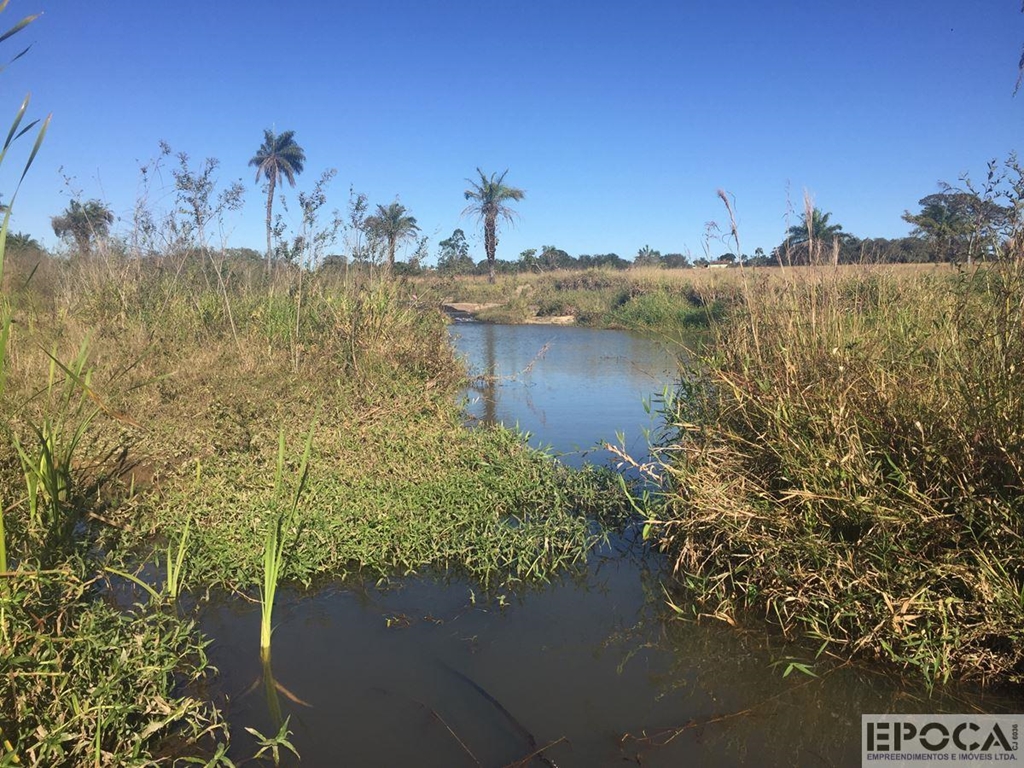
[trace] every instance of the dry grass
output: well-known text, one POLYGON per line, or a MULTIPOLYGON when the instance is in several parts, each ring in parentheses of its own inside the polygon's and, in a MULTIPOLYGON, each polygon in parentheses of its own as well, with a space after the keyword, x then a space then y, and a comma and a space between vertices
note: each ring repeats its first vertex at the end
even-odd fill
POLYGON ((966 271, 945 267, 801 268, 746 276, 742 309, 716 331, 712 349, 666 409, 677 437, 666 449, 665 471, 671 487, 659 524, 662 543, 675 553, 678 578, 697 596, 696 610, 734 619, 746 610, 762 611, 789 635, 815 638, 829 652, 866 654, 918 669, 929 681, 1021 679, 1024 674, 1024 444, 1024 260, 1010 252, 1002 262, 966 271))

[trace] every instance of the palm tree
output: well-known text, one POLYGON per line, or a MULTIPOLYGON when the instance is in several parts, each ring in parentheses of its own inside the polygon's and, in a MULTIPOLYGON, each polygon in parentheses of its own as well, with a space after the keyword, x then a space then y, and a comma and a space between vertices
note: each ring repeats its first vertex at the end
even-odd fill
POLYGON ((386 207, 378 203, 376 215, 368 216, 365 223, 369 230, 386 243, 388 258, 388 271, 394 267, 396 250, 398 243, 413 237, 420 231, 415 217, 409 216, 405 207, 396 201, 386 207))
POLYGON ((493 174, 489 177, 478 167, 479 182, 467 178, 472 187, 464 192, 465 198, 474 202, 463 211, 463 215, 473 212, 483 221, 484 228, 485 248, 489 269, 489 283, 495 283, 494 270, 497 239, 496 230, 498 217, 511 221, 516 213, 508 207, 507 202, 523 200, 525 193, 521 189, 505 186, 503 182, 508 170, 500 175, 493 174))
POLYGON ((842 225, 836 224, 829 224, 831 213, 824 213, 816 207, 811 211, 809 224, 807 212, 802 215, 800 224, 790 227, 787 233, 787 238, 790 244, 797 245, 812 241, 831 242, 837 238, 841 241, 849 239, 851 236, 843 231, 842 225))
POLYGON ((40 243, 28 233, 19 232, 9 233, 7 240, 7 246, 13 249, 26 250, 42 250, 40 243))
POLYGON ((73 199, 66 210, 60 215, 51 218, 51 224, 57 237, 64 239, 71 237, 81 255, 86 256, 90 254, 93 239, 102 239, 106 237, 114 220, 114 214, 105 204, 98 200, 90 200, 83 203, 73 199))
POLYGON ((295 176, 303 171, 305 159, 304 151, 294 140, 294 131, 285 131, 277 135, 273 130, 267 129, 264 133, 264 142, 249 162, 249 166, 256 167, 256 182, 262 177, 266 180, 268 189, 266 217, 267 245, 267 259, 266 266, 269 273, 272 256, 272 208, 275 189, 279 181, 283 178, 287 180, 291 186, 295 187, 295 176))

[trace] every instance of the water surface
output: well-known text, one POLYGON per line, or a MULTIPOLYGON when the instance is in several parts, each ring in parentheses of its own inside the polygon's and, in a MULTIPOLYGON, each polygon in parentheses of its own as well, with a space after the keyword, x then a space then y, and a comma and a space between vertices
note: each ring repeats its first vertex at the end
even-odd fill
POLYGON ((474 383, 469 391, 468 414, 484 423, 501 423, 530 433, 534 446, 551 448, 567 463, 577 466, 585 460, 602 463, 611 457, 604 449, 592 450, 604 442, 617 443, 616 433, 624 433, 628 452, 641 458, 647 454, 646 432, 659 427, 658 413, 645 411, 645 404, 675 380, 682 348, 633 333, 572 327, 535 325, 509 326, 459 322, 451 327, 457 350, 468 360, 474 383))
MULTIPOLYGON (((485 592, 476 584, 438 574, 328 586, 311 594, 281 593, 275 611, 272 686, 258 658, 259 606, 237 601, 216 602, 203 611, 202 628, 214 641, 209 651, 236 740, 232 756, 240 761, 254 751, 243 727, 276 734, 282 717, 289 716, 292 739, 307 766, 466 766, 545 765, 530 754, 549 744, 545 755, 560 766, 823 766, 860 764, 860 714, 874 712, 1009 711, 1021 709, 1021 700, 944 692, 930 698, 918 687, 862 667, 816 665, 820 677, 783 673, 790 659, 814 665, 813 651, 793 649, 765 631, 741 631, 713 620, 679 621, 665 602, 663 561, 626 534, 592 557, 586 567, 539 589, 485 592)), ((603 462, 609 454, 587 450, 622 431, 638 456, 645 451, 644 431, 658 425, 641 402, 673 381, 677 364, 674 350, 628 333, 574 328, 461 324, 453 328, 458 348, 481 377, 469 395, 469 413, 477 420, 517 425, 575 465, 587 458, 603 462)))

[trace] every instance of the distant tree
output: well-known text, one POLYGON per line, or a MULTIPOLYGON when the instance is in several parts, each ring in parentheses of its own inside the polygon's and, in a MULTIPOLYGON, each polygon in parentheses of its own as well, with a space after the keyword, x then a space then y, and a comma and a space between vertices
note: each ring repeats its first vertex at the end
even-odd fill
POLYGON ((580 268, 608 268, 624 270, 631 266, 630 262, 613 253, 608 254, 580 255, 577 260, 580 268))
POLYGON ((368 204, 368 197, 363 193, 358 193, 350 187, 348 211, 348 232, 346 236, 347 245, 353 261, 360 262, 366 260, 366 246, 365 241, 368 204))
POLYGON ((523 249, 519 256, 519 264, 522 271, 531 271, 537 269, 539 265, 537 257, 538 252, 536 248, 523 249))
POLYGON ((298 195, 299 208, 302 216, 302 231, 295 239, 296 245, 302 245, 296 257, 300 263, 305 263, 310 269, 317 269, 329 249, 333 247, 344 224, 339 211, 334 209, 324 222, 321 217, 321 211, 327 204, 327 189, 337 173, 336 169, 331 168, 323 171, 310 192, 300 191, 298 195))
POLYGON ((777 262, 772 261, 765 253, 762 247, 755 248, 753 257, 749 258, 746 262, 749 266, 759 267, 772 266, 777 262))
POLYGON ((387 270, 393 270, 395 262, 395 254, 397 246, 400 242, 414 237, 419 230, 415 217, 409 216, 405 207, 396 201, 386 207, 378 203, 377 214, 367 217, 366 222, 367 229, 383 243, 387 254, 387 270))
POLYGON ((214 191, 217 185, 215 172, 220 162, 214 158, 207 158, 198 171, 191 169, 187 153, 181 151, 177 156, 179 165, 171 171, 174 180, 177 200, 180 207, 179 212, 186 217, 185 237, 202 249, 207 248, 206 233, 207 225, 227 211, 234 211, 240 209, 244 200, 244 188, 240 182, 233 182, 218 195, 214 196, 214 191))
POLYGON ((409 259, 409 264, 417 273, 423 270, 423 264, 426 260, 429 254, 428 246, 429 244, 429 237, 423 236, 418 239, 416 248, 409 259))
POLYGON ((81 255, 88 256, 91 252, 92 243, 96 240, 101 240, 107 237, 110 225, 114 222, 114 215, 107 205, 98 200, 93 199, 83 203, 73 199, 62 214, 51 218, 51 223, 56 236, 64 240, 71 238, 81 255))
POLYGON ((42 250, 42 247, 36 239, 27 233, 18 232, 8 233, 6 244, 7 248, 13 250, 42 250))
POLYGON ((468 274, 474 270, 475 264, 473 260, 469 255, 469 247, 462 229, 458 228, 453 231, 451 236, 438 244, 438 258, 437 269, 440 274, 468 274))
POLYGON ((304 150, 294 141, 294 131, 286 131, 278 135, 272 130, 266 129, 264 133, 264 142, 249 162, 249 166, 256 168, 256 180, 264 178, 267 185, 266 229, 267 235, 267 259, 266 268, 269 275, 273 251, 272 238, 273 234, 272 217, 273 202, 275 189, 282 179, 286 179, 293 188, 295 184, 295 176, 302 173, 305 161, 304 150))
POLYGON ((634 267, 658 267, 662 266, 662 258, 660 252, 651 248, 648 244, 639 249, 636 257, 633 263, 634 267))
POLYGON ((982 246, 993 241, 1007 221, 1009 212, 1006 208, 972 193, 948 189, 942 192, 926 196, 919 201, 922 210, 915 215, 906 210, 901 218, 915 226, 910 235, 923 239, 931 244, 942 259, 952 261, 965 258, 969 264, 982 246))
POLYGON ((570 269, 576 266, 576 262, 567 252, 552 245, 546 245, 542 247, 541 252, 537 259, 542 268, 547 270, 564 269, 570 269))
POLYGON ((677 253, 671 253, 663 255, 662 263, 667 268, 672 268, 676 269, 681 268, 687 268, 691 267, 688 255, 677 253))
POLYGON ((509 207, 509 203, 522 200, 526 194, 523 190, 505 185, 504 180, 508 170, 499 175, 493 173, 489 177, 478 167, 479 180, 466 179, 472 187, 464 192, 465 199, 473 202, 463 211, 463 215, 474 212, 483 223, 486 256, 488 264, 488 274, 489 282, 494 283, 495 259, 497 240, 497 224, 499 217, 511 221, 516 213, 509 207))
POLYGON ((823 212, 817 208, 813 208, 809 221, 806 213, 801 216, 800 224, 790 227, 787 233, 787 240, 792 245, 798 245, 806 243, 813 239, 823 243, 830 243, 837 238, 842 241, 852 236, 843 231, 842 225, 829 223, 831 213, 823 212))
POLYGON ((854 240, 853 236, 843 231, 842 225, 830 222, 831 213, 822 211, 816 207, 811 209, 810 217, 807 213, 801 215, 800 223, 789 228, 783 243, 777 250, 784 255, 783 261, 794 263, 810 263, 819 259, 823 248, 830 248, 837 244, 841 250, 844 245, 850 243, 854 240))

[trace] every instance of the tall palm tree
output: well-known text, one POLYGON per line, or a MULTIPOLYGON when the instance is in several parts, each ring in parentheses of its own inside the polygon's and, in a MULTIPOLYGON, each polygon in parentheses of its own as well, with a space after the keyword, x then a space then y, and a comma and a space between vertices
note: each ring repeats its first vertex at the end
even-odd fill
POLYGON ((272 256, 272 208, 275 189, 281 179, 286 179, 293 188, 295 184, 295 176, 303 171, 305 159, 304 151, 294 140, 294 131, 285 131, 277 135, 273 130, 267 129, 264 133, 264 142, 249 162, 249 166, 256 167, 256 182, 262 176, 266 181, 268 190, 266 216, 267 248, 266 267, 269 275, 272 256))
POLYGON ((396 201, 386 207, 378 204, 376 214, 368 217, 365 222, 370 231, 383 240, 387 248, 389 272, 394 266, 396 249, 399 242, 414 237, 420 230, 414 217, 407 215, 407 209, 396 201))
POLYGON ((499 175, 493 174, 489 177, 478 167, 479 181, 467 179, 472 188, 464 192, 465 199, 474 201, 463 211, 463 215, 474 212, 483 221, 484 229, 485 248, 489 269, 489 283, 495 283, 494 269, 497 240, 496 230, 498 217, 511 221, 516 214, 508 205, 509 202, 522 200, 525 195, 524 190, 504 185, 504 179, 508 170, 499 175))

